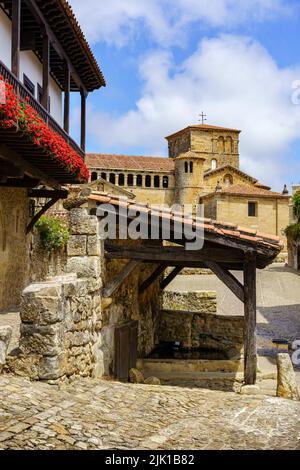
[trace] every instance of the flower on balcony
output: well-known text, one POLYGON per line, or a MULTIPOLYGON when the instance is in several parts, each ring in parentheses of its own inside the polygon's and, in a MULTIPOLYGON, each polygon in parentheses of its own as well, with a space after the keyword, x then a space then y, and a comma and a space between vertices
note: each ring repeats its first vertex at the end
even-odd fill
POLYGON ((80 181, 85 182, 89 180, 89 172, 80 155, 65 141, 63 137, 50 128, 33 108, 28 104, 28 100, 19 100, 14 91, 13 87, 0 76, 0 82, 5 83, 5 99, 0 102, 0 128, 10 128, 17 124, 19 129, 29 141, 40 147, 48 153, 51 159, 56 161, 71 174, 77 177, 80 181))

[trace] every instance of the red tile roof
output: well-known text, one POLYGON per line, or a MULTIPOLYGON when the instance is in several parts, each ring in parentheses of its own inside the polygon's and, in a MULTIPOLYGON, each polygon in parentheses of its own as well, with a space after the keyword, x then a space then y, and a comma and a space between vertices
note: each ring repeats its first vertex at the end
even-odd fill
POLYGON ((252 186, 244 184, 237 184, 227 187, 223 187, 221 191, 208 194, 203 197, 210 197, 216 194, 229 195, 233 195, 249 197, 254 197, 275 198, 273 197, 287 199, 290 197, 281 193, 270 191, 257 186, 252 186))
POLYGON ((167 140, 173 137, 185 132, 189 130, 211 130, 233 132, 241 132, 241 130, 236 129, 232 128, 228 128, 224 127, 211 125, 205 124, 201 124, 199 125, 192 125, 185 128, 170 135, 166 137, 167 140))
MULTIPOLYGON (((240 227, 234 224, 214 221, 210 219, 194 217, 195 218, 185 218, 185 215, 179 212, 175 212, 170 209, 163 208, 159 206, 130 201, 123 198, 105 193, 92 194, 89 197, 90 200, 106 204, 110 204, 116 207, 126 207, 132 210, 150 214, 150 211, 158 211, 160 219, 179 220, 185 225, 204 228, 205 236, 210 234, 217 235, 220 239, 220 243, 226 246, 226 239, 231 247, 229 240, 237 242, 237 249, 244 249, 246 245, 254 247, 259 251, 259 248, 270 248, 269 256, 275 257, 282 249, 284 245, 278 236, 270 234, 265 234, 255 230, 245 227, 240 227), (244 248, 240 247, 244 245, 244 248)), ((216 239, 214 242, 219 243, 216 239)))
POLYGON ((86 159, 86 165, 91 169, 97 168, 101 169, 122 170, 134 170, 171 172, 175 170, 174 160, 169 158, 158 157, 136 156, 105 154, 87 154, 86 159))

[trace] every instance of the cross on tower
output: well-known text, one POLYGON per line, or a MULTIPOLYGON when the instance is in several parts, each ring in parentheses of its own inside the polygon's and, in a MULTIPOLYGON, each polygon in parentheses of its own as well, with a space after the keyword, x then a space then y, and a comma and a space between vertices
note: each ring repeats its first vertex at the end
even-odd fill
POLYGON ((206 117, 208 116, 206 115, 205 115, 203 111, 202 112, 199 116, 201 119, 199 121, 201 122, 202 120, 202 126, 206 120, 207 121, 206 117))

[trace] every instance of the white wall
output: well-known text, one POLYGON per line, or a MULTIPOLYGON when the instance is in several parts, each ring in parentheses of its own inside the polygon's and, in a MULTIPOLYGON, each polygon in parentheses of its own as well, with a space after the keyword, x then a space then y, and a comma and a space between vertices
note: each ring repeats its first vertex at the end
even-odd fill
MULTIPOLYGON (((22 51, 20 59, 20 80, 23 84, 23 75, 26 74, 28 78, 32 81, 35 86, 35 98, 38 99, 38 84, 42 87, 42 65, 36 56, 32 51, 22 51)), ((2 10, 0 10, 0 60, 9 68, 11 68, 11 22, 2 10)), ((62 126, 62 92, 53 79, 51 77, 50 82, 50 86, 51 114, 58 123, 62 126)))

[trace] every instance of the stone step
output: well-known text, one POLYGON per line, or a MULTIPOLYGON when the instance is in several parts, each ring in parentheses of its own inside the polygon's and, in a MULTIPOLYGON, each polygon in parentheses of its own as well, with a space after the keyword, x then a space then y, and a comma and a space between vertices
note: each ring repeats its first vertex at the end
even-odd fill
POLYGON ((140 370, 144 370, 148 372, 152 371, 169 372, 208 372, 233 372, 231 373, 243 372, 243 361, 223 360, 188 360, 166 359, 139 359, 137 363, 137 368, 140 370))

